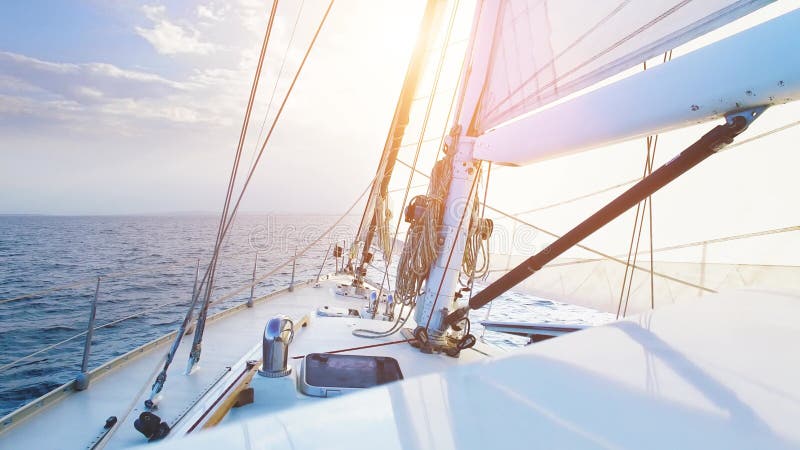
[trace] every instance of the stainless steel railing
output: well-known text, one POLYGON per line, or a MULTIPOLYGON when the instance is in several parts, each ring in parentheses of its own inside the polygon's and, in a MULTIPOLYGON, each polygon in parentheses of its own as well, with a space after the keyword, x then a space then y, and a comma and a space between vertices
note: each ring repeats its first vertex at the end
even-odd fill
MULTIPOLYGON (((150 272, 167 267, 177 267, 179 263, 153 265, 148 267, 131 271, 110 273, 96 277, 91 280, 87 279, 61 285, 30 293, 0 300, 0 305, 28 299, 40 298, 61 291, 86 286, 92 281, 94 285, 94 294, 89 306, 87 326, 85 330, 34 351, 0 366, 0 373, 7 371, 36 356, 47 352, 84 337, 84 344, 81 356, 80 370, 76 378, 74 387, 78 390, 87 389, 89 382, 89 365, 92 348, 92 343, 95 332, 144 315, 153 313, 171 307, 189 303, 191 298, 184 299, 147 308, 133 313, 98 325, 96 321, 102 290, 103 281, 130 275, 150 272)), ((257 277, 259 252, 255 252, 252 275, 250 282, 231 291, 213 300, 212 305, 218 304, 233 297, 245 289, 250 288, 250 294, 246 302, 247 306, 252 306, 255 295, 255 287, 277 274, 279 269, 291 263, 292 267, 292 273, 289 285, 289 290, 296 284, 295 279, 297 259, 303 255, 295 251, 294 256, 263 276, 257 277)), ((197 275, 200 263, 200 258, 194 258, 195 279, 193 290, 197 290, 197 275)), ((327 259, 327 253, 319 270, 321 274, 327 259)), ((276 286, 274 290, 281 289, 276 286)), ((313 277, 308 281, 314 281, 313 277)))

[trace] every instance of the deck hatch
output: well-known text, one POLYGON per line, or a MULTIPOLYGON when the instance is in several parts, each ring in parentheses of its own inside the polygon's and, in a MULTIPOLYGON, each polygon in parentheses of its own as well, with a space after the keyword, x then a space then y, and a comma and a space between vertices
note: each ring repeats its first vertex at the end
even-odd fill
POLYGON ((325 397, 351 390, 367 388, 403 379, 402 373, 398 362, 394 358, 382 356, 350 355, 319 353, 310 353, 304 358, 301 376, 301 391, 308 395, 325 397))

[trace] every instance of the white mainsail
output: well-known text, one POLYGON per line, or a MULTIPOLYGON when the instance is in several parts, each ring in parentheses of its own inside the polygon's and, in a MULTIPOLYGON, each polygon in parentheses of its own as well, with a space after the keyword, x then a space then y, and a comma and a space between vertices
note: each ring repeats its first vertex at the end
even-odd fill
MULTIPOLYGON (((790 206, 796 187, 794 168, 798 161, 793 143, 800 139, 797 117, 800 107, 791 103, 774 106, 736 143, 653 196, 651 206, 644 206, 639 216, 640 229, 631 230, 636 212, 632 210, 585 240, 582 248, 576 248, 514 288, 519 291, 614 313, 629 314, 714 292, 742 288, 800 291, 800 212, 790 206), (628 260, 628 252, 638 255, 628 260)), ((492 268, 488 280, 494 280, 593 212, 640 178, 647 145, 643 139, 518 168, 496 170, 489 188, 487 216, 494 218, 498 232, 492 243, 492 268)), ((707 124, 661 134, 654 166, 663 164, 712 127, 707 124)), ((488 114, 492 106, 483 105, 480 117, 481 130, 529 111, 516 109, 501 117, 488 114)), ((780 2, 759 12, 760 17, 748 23, 767 20, 797 7, 796 3, 780 2)), ((571 93, 560 90, 548 97, 534 98, 526 104, 535 109, 571 93)), ((496 93, 502 84, 487 82, 487 104, 498 105, 496 93)), ((660 102, 652 102, 645 92, 640 101, 651 108, 659 108, 660 102)), ((775 42, 775 47, 791 49, 794 43, 775 42)), ((595 114, 612 114, 613 104, 595 114)), ((732 32, 740 30, 743 24, 731 24, 732 32)), ((688 50, 677 47, 676 56, 688 50)))
MULTIPOLYGON (((800 109, 796 103, 772 106, 737 142, 654 195, 645 215, 642 231, 635 230, 639 247, 627 265, 635 211, 630 211, 581 243, 590 250, 575 248, 515 288, 519 291, 614 313, 629 314, 717 291, 740 288, 800 289, 800 211, 790 207, 792 192, 797 191, 793 173, 797 158, 790 142, 800 139, 797 117, 800 109)), ((516 168, 493 167, 488 187, 486 216, 495 220, 495 232, 490 244, 491 266, 487 281, 494 280, 571 228, 641 178, 646 151, 645 139, 640 139, 516 168)), ((628 8, 663 10, 682 5, 666 17, 652 11, 646 23, 660 16, 653 28, 635 35, 639 45, 619 48, 653 52, 629 54, 616 50, 600 65, 588 64, 578 78, 602 85, 615 78, 641 71, 641 63, 649 57, 648 67, 660 64, 663 57, 656 53, 674 49, 676 58, 719 39, 767 21, 798 7, 797 2, 777 2, 724 27, 716 28, 770 2, 687 2, 671 4, 660 2, 600 2, 576 6, 574 2, 522 2, 515 0, 503 3, 499 20, 502 25, 513 11, 532 20, 544 20, 531 12, 537 8, 562 9, 561 16, 549 15, 549 23, 569 15, 595 8, 594 17, 620 6, 619 15, 628 8)), ((390 192, 402 193, 411 184, 409 199, 426 191, 427 179, 447 124, 428 125, 425 134, 420 120, 429 97, 418 97, 400 153, 390 192), (418 140, 422 148, 413 178, 409 180, 418 140)), ((559 87, 557 95, 541 98, 498 119, 484 114, 507 84, 494 84, 508 73, 510 55, 497 47, 482 101, 477 113, 478 133, 533 107, 535 116, 545 104, 574 98, 582 88, 595 86, 572 84, 572 92, 559 87)), ((654 166, 664 164, 714 125, 703 124, 661 134, 655 152, 654 166)), ((618 40, 642 26, 638 21, 625 28, 606 25, 591 33, 614 34, 618 40)), ((438 90, 434 118, 446 114, 452 89, 438 90)), ((583 48, 587 53, 609 46, 598 38, 570 48, 565 55, 583 48)), ((401 194, 393 199, 394 220, 400 222, 398 236, 404 236, 401 194)), ((591 26, 562 23, 560 33, 572 32, 573 42, 591 26)), ((536 55, 537 42, 518 41, 515 46, 536 55)), ((537 36, 549 37, 549 27, 532 27, 537 36)), ((640 101, 649 107, 660 107, 644 92, 640 101)), ((486 183, 485 172, 477 190, 482 198, 486 183)), ((511 27, 496 32, 510 39, 511 27)), ((464 50, 454 46, 454 55, 464 50)), ((611 114, 609 109, 596 114, 611 114)))
POLYGON ((660 0, 656 1, 606 0, 583 2, 556 0, 509 0, 502 3, 495 36, 482 38, 492 38, 493 56, 477 118, 477 129, 483 131, 593 85, 730 22, 770 2, 766 0, 660 0))

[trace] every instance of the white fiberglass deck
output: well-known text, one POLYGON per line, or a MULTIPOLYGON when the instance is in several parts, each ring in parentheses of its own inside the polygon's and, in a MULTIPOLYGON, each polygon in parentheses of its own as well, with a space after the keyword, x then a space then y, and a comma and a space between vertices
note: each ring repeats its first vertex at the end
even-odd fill
POLYGON ((755 449, 800 448, 800 351, 800 296, 753 291, 720 294, 671 306, 625 320, 556 338, 495 358, 379 387, 328 401, 236 423, 195 436, 163 442, 157 449, 312 449, 316 448, 367 449, 409 449, 572 448, 755 449))
MULTIPOLYGON (((284 314, 296 320, 308 315, 309 325, 298 332, 290 349, 291 356, 322 352, 402 340, 399 333, 383 339, 365 339, 352 336, 352 329, 359 327, 381 330, 389 328, 389 322, 352 318, 335 318, 317 317, 313 311, 325 305, 359 309, 365 301, 334 295, 336 283, 349 282, 349 278, 333 277, 316 288, 306 285, 296 287, 294 292, 287 292, 258 301, 253 308, 243 309, 210 322, 205 333, 200 368, 188 377, 184 373, 192 337, 185 337, 170 369, 156 414, 173 426, 174 419, 186 412, 183 421, 176 423, 170 438, 182 435, 207 401, 194 402, 204 392, 209 391, 212 397, 247 359, 260 359, 261 336, 268 320, 278 314, 284 314)), ((144 409, 142 404, 149 394, 153 376, 162 365, 170 340, 166 341, 97 376, 86 391, 69 393, 14 424, 9 425, 0 436, 0 448, 83 448, 89 446, 103 430, 103 426, 108 416, 118 416, 119 422, 106 448, 119 448, 145 444, 147 440, 133 427, 133 422, 144 409)), ((398 360, 406 378, 440 371, 450 366, 483 358, 489 350, 483 345, 465 352, 457 359, 441 355, 423 355, 406 343, 400 343, 352 353, 391 356, 398 360)), ((257 396, 256 403, 247 407, 234 409, 226 422, 270 412, 269 408, 262 409, 257 396)), ((272 405, 272 409, 307 403, 315 399, 297 395, 291 404, 272 405)))

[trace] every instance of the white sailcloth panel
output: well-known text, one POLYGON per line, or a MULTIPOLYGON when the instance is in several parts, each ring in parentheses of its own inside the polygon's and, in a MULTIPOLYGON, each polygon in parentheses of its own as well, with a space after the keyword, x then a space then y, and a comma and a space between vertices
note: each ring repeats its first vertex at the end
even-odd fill
MULTIPOLYGON (((651 309, 651 287, 649 272, 636 270, 630 288, 630 297, 625 291, 620 308, 620 295, 626 266, 611 260, 588 260, 560 258, 515 287, 514 291, 533 295, 546 299, 583 306, 615 314, 619 311, 621 316, 639 313, 651 309)), ((729 264, 655 261, 654 265, 653 292, 652 299, 655 309, 681 301, 687 301, 709 293, 737 289, 762 289, 771 291, 782 290, 797 291, 800 280, 800 266, 729 264)), ((506 267, 513 267, 525 258, 520 256, 492 255, 493 270, 488 277, 488 281, 493 281, 506 272, 506 267)), ((646 269, 650 267, 649 261, 638 260, 636 265, 646 269)), ((629 270, 627 277, 632 276, 629 270)))
POLYGON ((763 0, 596 0, 589 2, 577 0, 506 0, 500 8, 498 25, 493 43, 493 56, 476 122, 479 131, 483 132, 501 123, 543 106, 619 73, 663 52, 704 34, 771 2, 763 0))

